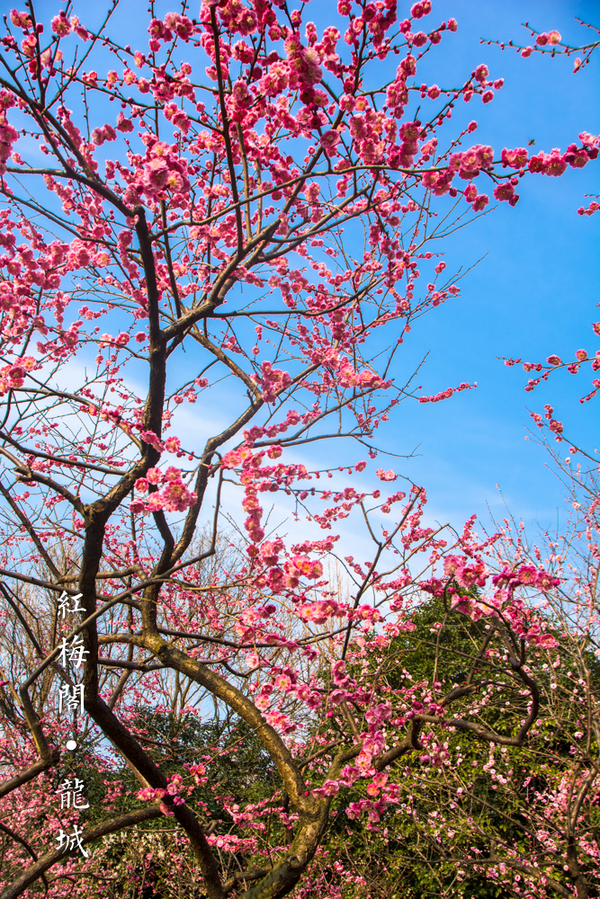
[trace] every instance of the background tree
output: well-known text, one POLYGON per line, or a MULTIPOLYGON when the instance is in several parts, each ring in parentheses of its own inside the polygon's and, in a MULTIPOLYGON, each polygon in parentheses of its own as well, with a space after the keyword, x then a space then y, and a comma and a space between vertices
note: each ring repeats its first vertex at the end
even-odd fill
MULTIPOLYGON (((360 794, 344 795, 320 869, 339 885, 342 896, 351 896, 358 880, 369 897, 385 896, 392 889, 407 896, 432 895, 476 897, 501 897, 518 894, 592 897, 598 895, 598 866, 600 827, 597 783, 598 769, 598 706, 600 687, 598 659, 569 631, 559 630, 556 623, 557 647, 531 653, 528 667, 540 689, 540 712, 524 746, 497 746, 482 741, 466 740, 464 734, 449 726, 440 745, 435 731, 421 735, 422 748, 401 759, 388 773, 398 786, 399 802, 382 817, 381 827, 348 818, 342 809, 369 795, 361 784, 360 794), (386 858, 387 864, 376 864, 376 858, 386 858)), ((473 674, 464 663, 470 642, 484 632, 485 618, 475 622, 457 612, 447 615, 436 600, 418 608, 412 620, 416 628, 392 642, 387 681, 405 678, 426 685, 437 679, 446 686, 466 684, 473 674)), ((496 704, 492 695, 479 711, 479 720, 492 720, 497 731, 506 728, 504 704, 496 704)), ((488 662, 479 658, 477 666, 484 675, 488 662)))

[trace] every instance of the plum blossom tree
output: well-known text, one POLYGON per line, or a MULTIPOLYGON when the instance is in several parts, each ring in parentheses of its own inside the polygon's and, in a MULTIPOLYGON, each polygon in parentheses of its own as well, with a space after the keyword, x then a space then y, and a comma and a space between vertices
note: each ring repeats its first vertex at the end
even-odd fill
MULTIPOLYGON (((548 539, 546 564, 562 579, 560 589, 544 597, 542 611, 556 647, 538 646, 529 653, 528 670, 539 688, 539 713, 523 747, 465 740, 464 732, 449 726, 440 747, 439 732, 424 729, 419 739, 423 747, 405 758, 398 784, 401 796, 393 812, 385 817, 385 828, 360 820, 336 827, 336 833, 315 866, 321 878, 339 883, 342 896, 351 895, 357 881, 370 899, 390 894, 494 897, 509 894, 536 897, 542 895, 589 897, 597 895, 597 875, 600 852, 600 813, 597 784, 598 774, 600 663, 597 653, 597 558, 587 545, 591 521, 597 528, 597 487, 593 501, 581 504, 577 515, 558 541, 548 539), (585 551, 577 567, 575 545, 583 535, 585 551), (375 858, 386 858, 386 865, 377 865, 375 858)), ((415 609, 412 631, 407 630, 381 653, 372 650, 369 663, 393 685, 406 678, 423 685, 437 678, 445 690, 476 680, 467 663, 469 646, 480 644, 487 628, 486 620, 445 611, 437 599, 415 609)), ((520 558, 539 565, 540 547, 530 545, 519 525, 514 529, 507 518, 493 552, 500 569, 520 558)), ((489 692, 478 710, 478 720, 492 721, 500 731, 506 709, 496 693, 489 692)), ((342 798, 347 806, 368 793, 360 783, 342 798)), ((481 677, 494 658, 490 655, 475 662, 481 677)))
POLYGON ((487 41, 488 44, 496 43, 503 48, 507 47, 516 49, 523 58, 528 58, 535 53, 552 56, 563 55, 569 57, 580 52, 583 56, 576 56, 574 63, 574 74, 580 71, 588 65, 592 55, 600 45, 598 38, 600 30, 591 23, 577 19, 580 25, 593 33, 594 39, 576 46, 566 43, 559 32, 554 29, 547 32, 542 32, 525 23, 523 27, 528 31, 532 44, 526 45, 510 40, 506 43, 498 41, 487 41))
POLYGON ((2 899, 19 896, 43 877, 53 897, 85 891, 87 881, 111 889, 110 854, 117 833, 161 819, 207 898, 278 899, 299 888, 324 839, 334 799, 344 788, 360 789, 346 813, 375 827, 402 796, 394 765, 425 746, 443 764, 448 727, 493 746, 522 746, 539 715, 539 688, 528 667, 529 652, 552 649, 556 641, 527 596, 551 595, 561 581, 540 563, 512 562, 493 576, 484 556, 497 538, 479 540, 470 519, 459 537, 424 525, 425 489, 398 485, 395 471, 377 469, 381 489, 360 487, 366 460, 343 456, 352 440, 362 456, 376 456, 375 434, 403 399, 434 403, 470 387, 466 382, 426 397, 396 367, 415 320, 460 292, 436 241, 496 200, 515 206, 522 179, 583 167, 598 156, 599 139, 586 133, 564 150, 547 153, 473 143, 477 123, 452 131, 452 111, 466 99, 490 103, 503 84, 481 63, 458 88, 417 82, 420 59, 457 30, 454 18, 429 26, 430 0, 407 6, 339 0, 334 23, 322 29, 280 0, 202 0, 197 21, 183 8, 159 17, 152 2, 144 39, 137 50, 120 42, 116 1, 102 23, 87 27, 69 3, 47 20, 32 4, 10 13, 1 42, 0 103, 2 393, 2 623, 3 801, 2 850, 7 864, 2 899), (406 608, 417 589, 485 624, 481 642, 466 653, 467 681, 447 689, 440 681, 392 683, 369 663, 374 654, 412 626, 406 608), (220 742, 181 761, 177 733, 158 736, 140 724, 140 708, 149 702, 162 714, 175 695, 175 716, 236 716, 277 774, 268 795, 252 798, 222 792, 206 803, 220 742), (89 765, 106 774, 101 808, 59 804, 60 777, 74 772, 83 746, 89 765), (324 573, 345 519, 362 521, 368 546, 340 559, 353 587, 345 599, 324 573), (244 547, 223 566, 210 567, 225 528, 234 524, 244 547), (480 713, 490 696, 507 709, 500 727, 480 713), (310 461, 323 440, 339 450, 335 462, 310 461), (43 826, 26 829, 27 810, 35 806, 43 826), (290 515, 292 536, 276 519, 290 515), (138 785, 127 787, 125 763, 138 785), (64 751, 69 736, 81 749, 64 751))

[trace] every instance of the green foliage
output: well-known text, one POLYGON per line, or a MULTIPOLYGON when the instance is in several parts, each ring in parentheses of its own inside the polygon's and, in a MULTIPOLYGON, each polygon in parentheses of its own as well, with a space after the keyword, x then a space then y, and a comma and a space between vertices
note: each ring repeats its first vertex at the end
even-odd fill
MULTIPOLYGON (((575 757, 584 758, 582 743, 587 734, 582 671, 588 669, 592 691, 600 689, 599 660, 583 649, 579 654, 579 666, 573 646, 561 646, 557 652, 531 650, 527 669, 540 687, 540 715, 523 746, 497 746, 454 728, 446 729, 444 744, 450 758, 438 766, 427 761, 428 729, 423 727, 419 735, 423 748, 402 756, 387 773, 400 789, 399 803, 386 811, 375 826, 363 818, 354 821, 341 812, 331 825, 329 852, 343 861, 348 890, 340 879, 340 899, 356 895, 355 878, 362 878, 365 899, 432 896, 468 899, 509 899, 523 879, 518 867, 507 866, 498 877, 498 863, 539 859, 538 896, 544 894, 543 873, 570 890, 574 887, 564 865, 566 859, 565 820, 553 796, 558 795, 566 777, 577 777, 575 757), (555 841, 556 852, 548 854, 548 836, 555 841)), ((395 638, 385 658, 369 660, 378 687, 406 688, 436 683, 438 698, 470 682, 482 693, 493 676, 498 658, 484 646, 490 625, 487 617, 474 621, 459 612, 448 612, 441 599, 432 598, 417 608, 412 617, 414 628, 395 638)), ((527 710, 515 682, 488 694, 479 711, 479 721, 502 735, 514 733, 517 721, 527 710)), ((583 806, 580 833, 597 843, 600 838, 600 806, 594 797, 583 806)), ((579 865, 590 886, 589 896, 599 896, 594 887, 596 862, 582 844, 579 849, 579 865)), ((364 796, 359 781, 353 789, 338 795, 339 809, 364 796)), ((460 716, 460 699, 448 712, 448 717, 460 716)), ((588 752, 595 758, 599 750, 593 738, 588 752)))
MULTIPOLYGON (((204 723, 192 712, 176 714, 145 706, 138 709, 132 728, 148 753, 172 777, 180 774, 187 786, 193 782, 187 766, 205 763, 211 778, 195 786, 185 801, 196 814, 207 833, 226 834, 234 830, 234 822, 225 805, 233 804, 259 803, 272 795, 280 786, 277 772, 252 730, 239 718, 229 717, 223 722, 204 723)), ((111 871, 110 895, 122 899, 191 899, 204 896, 202 882, 188 844, 170 816, 163 815, 131 831, 122 832, 103 839, 94 852, 94 866, 103 872, 111 871)), ((124 812, 143 805, 136 795, 140 787, 129 768, 124 767, 111 775, 112 783, 123 785, 114 810, 124 812)), ((229 866, 237 864, 234 855, 219 852, 223 873, 226 877, 229 866)))

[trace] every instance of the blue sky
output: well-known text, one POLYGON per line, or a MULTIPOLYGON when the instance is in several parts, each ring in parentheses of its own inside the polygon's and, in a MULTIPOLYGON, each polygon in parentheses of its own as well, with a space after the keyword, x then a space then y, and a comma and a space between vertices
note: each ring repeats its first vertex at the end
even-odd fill
MULTIPOLYGON (((595 352, 590 322, 598 320, 598 236, 600 217, 577 216, 577 208, 590 202, 583 195, 599 193, 600 160, 581 170, 568 170, 562 178, 526 177, 515 209, 502 204, 434 249, 443 250, 450 271, 475 267, 461 280, 462 295, 417 321, 403 351, 400 376, 410 374, 427 353, 427 362, 417 379, 428 395, 469 380, 479 386, 438 404, 402 403, 388 427, 378 432, 378 446, 391 453, 417 455, 406 461, 380 456, 375 466, 392 467, 428 488, 430 517, 460 525, 473 511, 488 521, 487 505, 499 516, 503 515, 497 484, 511 512, 534 532, 537 526, 550 527, 563 500, 563 488, 546 466, 548 454, 526 438, 531 421, 527 410, 543 411, 544 403, 551 402, 572 439, 589 450, 598 445, 599 398, 582 407, 577 401, 589 388, 589 367, 576 377, 562 372, 531 394, 524 391, 527 376, 520 367, 507 369, 498 358, 507 355, 540 362, 552 352, 569 359, 579 347, 595 352)), ((573 75, 573 58, 521 57, 514 50, 480 44, 480 39, 531 43, 523 21, 542 31, 558 29, 566 42, 575 45, 593 39, 593 33, 577 24, 575 16, 600 26, 599 4, 588 0, 502 0, 433 0, 433 13, 421 23, 426 31, 452 16, 458 20, 457 34, 448 34, 419 66, 419 80, 442 87, 460 87, 478 63, 486 62, 493 78, 504 78, 505 85, 485 107, 478 99, 458 107, 449 126, 454 135, 473 118, 480 124, 472 140, 496 148, 526 146, 533 139, 535 150, 565 149, 583 131, 600 133, 599 52, 585 70, 573 75)), ((132 47, 147 40, 140 18, 131 16, 136 4, 125 3, 116 15, 115 24, 132 47)), ((337 22, 336 0, 310 0, 303 20, 314 18, 319 29, 337 22)), ((331 450, 316 445, 310 459, 331 465, 331 450)), ((156 6, 159 16, 175 5, 164 1, 156 6)), ((399 13, 406 16, 411 4, 402 0, 399 13)), ((86 21, 83 3, 74 7, 86 21)), ((290 10, 300 4, 290 0, 290 10)))
MULTIPOLYGON (((504 203, 445 243, 449 267, 479 264, 461 281, 462 295, 420 321, 406 345, 406 371, 428 351, 428 361, 419 379, 428 394, 463 381, 478 382, 477 390, 464 392, 443 403, 420 406, 404 403, 395 425, 380 433, 381 446, 402 454, 417 448, 418 457, 394 466, 428 488, 430 515, 457 523, 474 511, 487 518, 486 504, 502 517, 500 489, 511 512, 532 530, 551 525, 563 500, 563 488, 546 466, 550 459, 545 451, 526 439, 530 411, 543 411, 544 403, 551 402, 571 438, 590 451, 599 444, 599 397, 581 407, 577 398, 588 392, 591 379, 589 365, 578 377, 561 372, 531 394, 523 391, 528 377, 520 367, 508 369, 497 358, 505 355, 541 362, 552 352, 569 359, 579 347, 593 354, 598 347, 589 323, 598 320, 599 274, 598 234, 600 218, 576 215, 586 193, 599 193, 600 167, 594 162, 581 171, 569 170, 562 178, 531 177, 520 187, 521 199, 513 210, 504 203)), ((469 0, 434 0, 432 19, 456 17, 459 31, 431 54, 430 76, 424 63, 423 80, 445 86, 459 84, 480 61, 488 64, 492 77, 504 77, 505 85, 490 105, 464 104, 452 121, 478 119, 477 142, 493 144, 494 148, 525 146, 534 139, 536 150, 564 149, 582 131, 600 133, 600 98, 598 94, 598 55, 585 70, 573 75, 573 59, 534 56, 522 60, 514 51, 479 45, 480 38, 530 43, 521 23, 527 21, 540 32, 556 28, 572 46, 594 38, 574 20, 575 15, 600 26, 599 5, 591 2, 473 2, 469 0)))
MULTIPOLYGON (((377 432, 377 447, 398 455, 416 454, 410 460, 379 455, 376 466, 392 467, 428 489, 428 519, 460 526, 474 512, 486 527, 490 525, 490 510, 498 520, 508 512, 526 524, 530 537, 557 524, 557 510, 565 507, 564 488, 551 470, 549 453, 527 436, 533 424, 528 411, 544 412, 544 403, 551 403, 568 436, 588 452, 599 446, 600 396, 583 406, 577 401, 592 388, 589 364, 577 377, 561 371, 531 394, 524 391, 528 377, 520 366, 508 369, 499 358, 505 356, 543 362, 552 352, 570 361, 581 347, 592 356, 599 345, 590 324, 599 319, 599 217, 577 216, 577 208, 590 202, 584 195, 600 193, 600 165, 598 161, 581 170, 569 169, 562 177, 530 176, 519 186, 520 200, 514 209, 504 203, 432 249, 443 253, 450 271, 475 267, 460 281, 461 295, 417 321, 402 350, 399 380, 410 375, 427 354, 427 360, 416 381, 428 395, 465 381, 478 383, 477 389, 460 393, 444 403, 422 405, 403 401, 388 425, 377 432)), ((538 31, 558 30, 566 43, 576 46, 593 41, 595 33, 581 26, 575 17, 600 27, 600 4, 586 0, 505 0, 500 4, 486 0, 433 0, 433 11, 421 24, 426 32, 451 16, 458 20, 458 31, 445 37, 419 65, 417 80, 447 88, 460 87, 479 63, 487 63, 492 78, 506 82, 491 104, 461 103, 444 131, 455 135, 474 118, 479 126, 471 142, 493 145, 498 158, 502 149, 532 145, 530 152, 564 149, 583 131, 600 134, 599 51, 585 69, 573 75, 574 56, 552 58, 535 53, 525 60, 515 51, 481 43, 487 39, 526 45, 533 43, 525 21, 538 31)), ((336 21, 334 0, 320 4, 309 2, 304 20, 314 17, 319 29, 336 21)), ((311 463, 331 464, 331 449, 311 452, 311 463)), ((412 3, 399 4, 399 16, 407 15, 412 3)), ((568 456, 568 443, 560 445, 562 457, 568 456)))

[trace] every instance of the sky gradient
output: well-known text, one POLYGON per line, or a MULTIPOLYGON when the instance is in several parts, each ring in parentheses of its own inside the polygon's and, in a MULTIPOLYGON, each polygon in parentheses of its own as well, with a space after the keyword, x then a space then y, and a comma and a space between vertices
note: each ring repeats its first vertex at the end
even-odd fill
MULTIPOLYGON (((558 178, 542 176, 525 178, 516 208, 500 203, 488 215, 443 242, 449 269, 477 265, 460 281, 461 295, 419 321, 405 348, 406 372, 428 352, 427 362, 418 379, 427 394, 467 381, 479 384, 476 390, 462 392, 444 403, 421 405, 403 403, 394 427, 380 433, 381 446, 402 454, 417 449, 418 457, 395 466, 428 488, 430 515, 458 523, 474 511, 487 518, 487 504, 501 517, 503 503, 497 485, 514 517, 524 520, 532 532, 556 521, 556 508, 564 505, 564 489, 547 467, 548 453, 525 438, 532 423, 528 410, 543 412, 544 403, 552 403, 567 435, 588 451, 599 445, 599 397, 582 406, 577 400, 590 390, 591 377, 589 364, 577 377, 561 371, 530 394, 523 391, 528 378, 521 367, 507 368, 498 357, 519 357, 526 361, 544 361, 551 352, 569 360, 580 347, 593 355, 599 345, 589 324, 598 320, 600 212, 591 217, 577 215, 577 208, 590 202, 583 194, 599 193, 599 166, 597 162, 558 178)), ((475 117, 480 124, 474 140, 500 148, 524 146, 535 139, 535 150, 565 149, 582 132, 600 133, 600 98, 598 94, 598 53, 586 69, 573 75, 573 58, 521 57, 513 50, 479 44, 480 37, 530 44, 524 21, 541 32, 557 28, 566 42, 577 46, 595 36, 575 21, 576 16, 600 26, 598 3, 583 2, 467 2, 463 0, 437 0, 430 19, 456 17, 459 29, 438 47, 418 76, 443 86, 460 85, 473 67, 485 61, 493 77, 506 80, 491 104, 462 104, 453 118, 454 127, 475 117)))
MULTIPOLYGON (((457 528, 474 512, 489 524, 488 508, 502 518, 504 501, 517 519, 525 521, 532 535, 556 521, 556 509, 564 506, 564 489, 547 467, 548 453, 526 438, 532 423, 528 410, 543 412, 544 403, 551 402, 569 437, 590 452, 597 445, 600 397, 581 407, 577 400, 590 389, 589 365, 577 377, 561 372, 531 394, 523 391, 528 377, 520 367, 508 368, 499 360, 503 356, 542 362, 551 352, 569 360, 580 347, 593 354, 598 344, 590 325, 598 319, 598 238, 600 216, 577 216, 577 208, 590 202, 584 195, 599 193, 600 159, 581 170, 568 169, 562 177, 526 176, 517 207, 493 203, 477 221, 430 248, 443 254, 450 273, 462 269, 461 294, 417 321, 398 358, 398 379, 408 378, 427 355, 417 381, 429 395, 466 381, 479 385, 437 405, 403 401, 386 427, 377 432, 377 446, 388 453, 415 457, 403 460, 381 454, 365 475, 379 467, 391 467, 427 488, 429 519, 452 522, 457 528)), ((502 148, 530 146, 532 151, 564 149, 583 132, 600 133, 599 51, 585 69, 573 75, 574 58, 533 55, 525 60, 514 50, 481 44, 481 39, 533 43, 522 22, 542 31, 557 29, 567 43, 577 46, 593 39, 595 33, 580 26, 575 17, 600 26, 599 4, 588 0, 505 0, 501 5, 489 0, 433 0, 433 11, 421 24, 428 32, 450 16, 458 20, 458 32, 448 33, 419 64, 418 80, 445 88, 460 88, 478 64, 487 63, 492 78, 505 80, 492 102, 483 106, 479 98, 458 105, 444 131, 454 136, 474 118, 479 126, 469 142, 493 145, 497 159, 502 148)), ((132 3, 118 8, 112 24, 134 48, 147 42, 144 16, 132 16, 132 3)), ((335 0, 309 0, 303 21, 313 18, 319 31, 338 20, 335 0)), ((307 465, 330 467, 338 449, 317 444, 305 449, 307 465)), ((230 412, 227 391, 214 386, 207 435, 220 423, 213 417, 230 412)), ((88 10, 76 2, 74 10, 91 23, 105 12, 101 6, 88 10)), ((199 439, 198 411, 190 414, 190 434, 199 439)), ((166 0, 157 0, 156 14, 162 17, 174 4, 166 0)), ((342 462, 357 461, 360 448, 351 445, 342 462)), ((409 14, 411 2, 399 3, 400 18, 409 14)), ((432 113, 434 106, 425 101, 422 118, 432 113)), ((42 0, 42 8, 55 11, 55 2, 42 0)), ((391 79, 398 60, 389 60, 391 79)), ((290 11, 300 3, 289 0, 290 11)), ((435 201, 442 209, 447 198, 435 201)))

